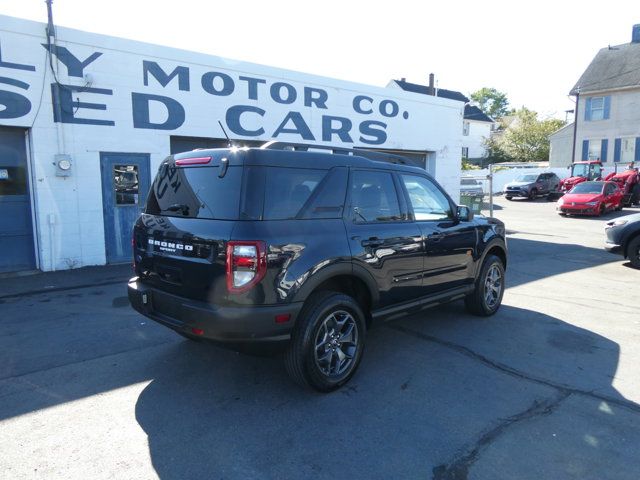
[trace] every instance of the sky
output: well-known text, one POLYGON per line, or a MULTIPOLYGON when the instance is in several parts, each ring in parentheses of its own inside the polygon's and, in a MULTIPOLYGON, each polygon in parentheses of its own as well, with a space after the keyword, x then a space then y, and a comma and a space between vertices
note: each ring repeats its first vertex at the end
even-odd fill
MULTIPOLYGON (((223 2, 214 0, 53 0, 53 17, 56 25, 194 51, 371 85, 384 86, 392 79, 406 78, 410 82, 427 84, 429 72, 435 74, 438 87, 470 93, 483 87, 492 87, 506 93, 512 107, 525 106, 547 116, 565 119, 565 110, 574 108, 568 93, 600 48, 630 42, 633 23, 640 23, 640 1, 610 0, 603 2, 566 0, 508 1, 491 0, 477 1, 458 0, 445 2, 356 0, 291 1, 287 0, 240 0, 223 2)), ((0 0, 0 14, 46 22, 46 8, 44 0, 0 0)))

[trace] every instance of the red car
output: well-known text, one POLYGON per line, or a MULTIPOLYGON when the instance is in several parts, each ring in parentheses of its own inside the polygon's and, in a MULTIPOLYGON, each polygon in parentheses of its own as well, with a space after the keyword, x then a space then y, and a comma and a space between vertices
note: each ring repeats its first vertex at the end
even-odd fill
POLYGON ((575 186, 561 198, 557 201, 557 210, 560 215, 593 215, 598 216, 612 210, 622 210, 622 205, 623 193, 614 182, 600 181, 586 181, 575 186))

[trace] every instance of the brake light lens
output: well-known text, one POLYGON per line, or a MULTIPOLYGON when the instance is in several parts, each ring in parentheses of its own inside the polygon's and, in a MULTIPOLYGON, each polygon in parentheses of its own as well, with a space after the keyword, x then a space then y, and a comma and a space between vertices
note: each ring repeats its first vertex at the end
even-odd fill
POLYGON ((199 165, 209 164, 212 158, 210 155, 206 157, 195 157, 179 159, 174 162, 176 166, 199 165))
POLYGON ((226 260, 226 274, 227 288, 229 293, 236 294, 243 293, 249 290, 263 279, 266 272, 266 246, 264 242, 260 241, 230 241, 227 243, 226 260))

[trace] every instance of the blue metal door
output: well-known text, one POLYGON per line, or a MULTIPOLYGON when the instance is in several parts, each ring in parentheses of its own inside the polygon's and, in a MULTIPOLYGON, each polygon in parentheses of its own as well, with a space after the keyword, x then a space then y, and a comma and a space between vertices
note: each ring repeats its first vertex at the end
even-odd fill
POLYGON ((131 242, 132 229, 135 222, 145 204, 150 184, 149 154, 127 153, 110 153, 100 152, 101 168, 106 256, 107 263, 118 263, 131 261, 132 257, 131 242))
POLYGON ((32 270, 36 267, 31 211, 25 130, 20 128, 0 127, 0 272, 6 272, 32 270))

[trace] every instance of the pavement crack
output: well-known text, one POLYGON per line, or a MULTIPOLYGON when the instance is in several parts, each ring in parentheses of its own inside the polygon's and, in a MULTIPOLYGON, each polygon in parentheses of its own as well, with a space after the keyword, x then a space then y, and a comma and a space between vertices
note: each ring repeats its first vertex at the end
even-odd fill
POLYGON ((392 329, 421 340, 437 344, 444 347, 452 350, 462 355, 484 364, 488 367, 510 376, 558 390, 565 393, 581 395, 608 402, 635 412, 640 413, 640 405, 625 399, 621 399, 597 393, 593 390, 583 390, 565 384, 557 383, 547 379, 537 377, 526 373, 504 364, 495 361, 464 346, 407 328, 400 325, 390 325, 388 324, 384 327, 392 329))
POLYGON ((477 461, 481 453, 502 435, 508 429, 515 424, 529 420, 538 417, 550 415, 573 393, 566 391, 562 391, 553 397, 540 401, 535 400, 530 407, 521 412, 502 420, 499 424, 482 433, 476 442, 457 453, 449 463, 437 466, 433 470, 433 480, 467 480, 471 466, 477 461))

